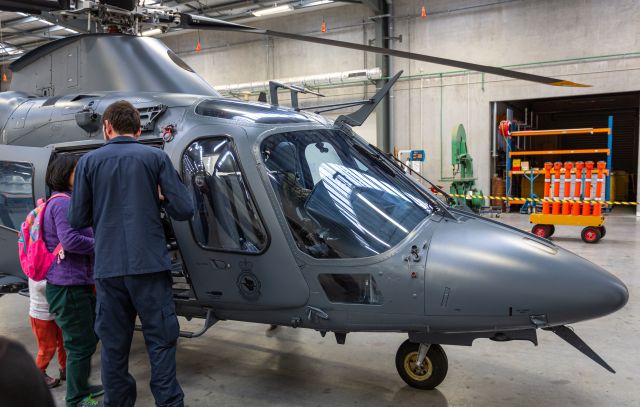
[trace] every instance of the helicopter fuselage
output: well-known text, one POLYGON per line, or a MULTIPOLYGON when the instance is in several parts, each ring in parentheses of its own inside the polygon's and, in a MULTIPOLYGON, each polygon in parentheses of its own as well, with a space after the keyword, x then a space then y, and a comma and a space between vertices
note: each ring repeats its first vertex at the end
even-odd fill
MULTIPOLYGON (((1 95, 4 103, 0 116, 5 117, 0 158, 4 163, 24 150, 35 173, 32 199, 46 195, 42 174, 52 154, 80 154, 102 145, 101 126, 82 129, 78 117, 90 112, 99 115, 113 100, 128 99, 142 112, 144 132, 141 141, 163 148, 179 172, 184 173, 185 153, 194 142, 223 138, 230 143, 229 150, 236 155, 238 175, 245 181, 246 193, 254 203, 266 235, 261 251, 205 247, 195 236, 193 222, 172 222, 176 262, 188 278, 194 297, 178 305, 187 317, 201 317, 211 308, 216 318, 306 327, 322 331, 401 331, 439 339, 433 343, 469 343, 479 337, 535 340, 535 329, 580 321, 607 314, 623 306, 627 297, 625 285, 605 270, 543 239, 466 212, 443 209, 424 187, 415 184, 437 209, 420 221, 399 243, 381 253, 351 258, 312 257, 300 250, 271 182, 260 144, 272 135, 319 130, 338 131, 349 142, 367 146, 365 141, 317 115, 297 112, 286 108, 192 95, 97 92, 93 95, 66 95, 60 98, 35 98, 11 92, 1 95), (212 99, 217 106, 206 115, 197 113, 199 106, 212 99)), ((21 275, 14 248, 2 255, 2 272, 21 275)))

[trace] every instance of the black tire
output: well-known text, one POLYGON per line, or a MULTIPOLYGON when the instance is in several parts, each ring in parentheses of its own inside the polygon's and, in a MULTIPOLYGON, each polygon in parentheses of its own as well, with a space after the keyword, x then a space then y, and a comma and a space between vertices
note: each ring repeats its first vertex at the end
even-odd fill
POLYGON ((601 233, 601 238, 604 238, 606 234, 606 230, 605 226, 601 226, 597 229, 599 229, 601 233))
POLYGON ((549 233, 548 237, 550 237, 554 234, 555 230, 555 226, 553 225, 548 225, 549 227, 549 233))
POLYGON ((581 236, 582 240, 586 243, 596 243, 600 240, 602 236, 600 231, 599 228, 593 227, 586 227, 581 231, 581 236))
POLYGON ((550 237, 553 225, 535 224, 532 228, 532 233, 537 236, 539 237, 546 238, 550 237))
POLYGON ((397 370, 400 376, 409 386, 424 390, 431 390, 438 386, 445 378, 448 370, 448 360, 442 347, 437 344, 432 344, 428 350, 422 372, 418 372, 411 370, 418 355, 419 344, 406 340, 399 348, 397 352, 395 361, 397 370))

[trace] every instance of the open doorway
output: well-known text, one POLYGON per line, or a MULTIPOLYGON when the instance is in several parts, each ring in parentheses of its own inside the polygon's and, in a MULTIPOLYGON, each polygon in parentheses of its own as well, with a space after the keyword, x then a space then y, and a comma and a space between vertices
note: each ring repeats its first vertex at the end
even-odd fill
MULTIPOLYGON (((613 201, 636 201, 637 194, 640 92, 610 94, 497 102, 496 107, 496 124, 503 120, 511 120, 515 126, 514 130, 538 130, 592 128, 607 128, 609 115, 613 117, 613 131, 611 159, 611 183, 610 196, 613 201)), ((607 148, 607 136, 584 134, 583 135, 519 137, 513 139, 511 148, 515 151, 582 150, 607 148)), ((522 177, 512 177, 510 191, 506 191, 506 140, 496 131, 495 150, 492 159, 492 194, 498 195, 504 192, 515 197, 529 197, 531 190, 530 182, 522 177)), ((523 156, 530 168, 543 168, 545 161, 593 161, 606 160, 606 155, 589 153, 590 154, 564 154, 523 156)), ((617 211, 635 211, 634 207, 618 207, 617 211)), ((534 184, 537 190, 542 188, 542 176, 534 184)))

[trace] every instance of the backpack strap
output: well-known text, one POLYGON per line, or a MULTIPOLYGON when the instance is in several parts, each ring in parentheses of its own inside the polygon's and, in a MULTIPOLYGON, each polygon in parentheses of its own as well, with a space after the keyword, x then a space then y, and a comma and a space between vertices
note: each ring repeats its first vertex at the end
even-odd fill
MULTIPOLYGON (((64 259, 64 249, 62 245, 63 244, 59 242, 57 246, 55 248, 52 253, 56 256, 58 264, 59 264, 62 259, 64 259)), ((47 203, 52 200, 56 198, 65 197, 69 199, 71 198, 66 194, 62 193, 57 193, 53 195, 46 201, 47 203)))
POLYGON ((70 198, 67 194, 63 193, 57 193, 53 195, 47 200, 47 202, 54 199, 55 198, 61 197, 65 197, 70 199, 70 198))

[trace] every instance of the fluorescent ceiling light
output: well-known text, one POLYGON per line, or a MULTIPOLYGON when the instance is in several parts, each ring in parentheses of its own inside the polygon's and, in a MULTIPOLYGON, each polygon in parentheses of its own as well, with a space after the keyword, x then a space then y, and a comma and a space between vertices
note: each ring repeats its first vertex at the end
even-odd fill
POLYGON ((304 4, 303 7, 310 7, 322 5, 331 3, 335 2, 332 0, 320 0, 316 1, 313 1, 309 3, 304 4))
POLYGON ((162 30, 157 28, 155 29, 153 29, 142 32, 142 36, 146 36, 145 37, 149 36, 153 36, 157 35, 162 34, 162 30))
POLYGON ((276 6, 274 7, 257 10, 252 12, 253 15, 258 17, 268 15, 276 14, 285 12, 293 10, 293 7, 290 5, 284 5, 282 6, 276 6))

